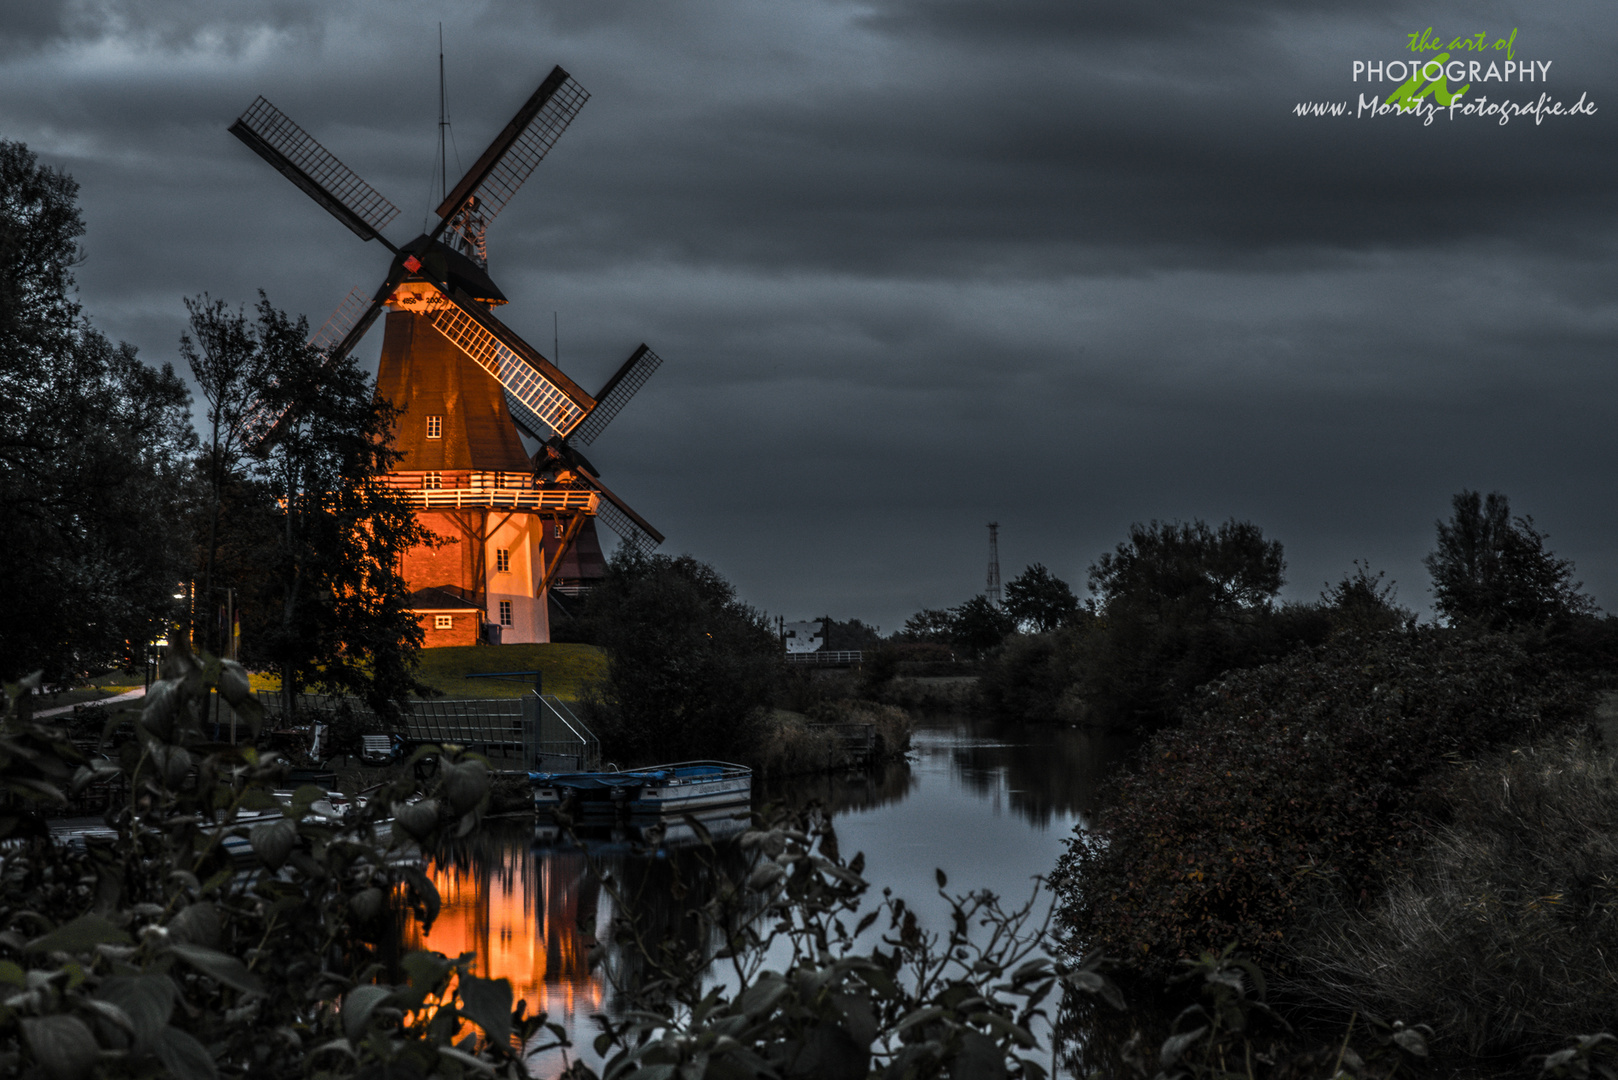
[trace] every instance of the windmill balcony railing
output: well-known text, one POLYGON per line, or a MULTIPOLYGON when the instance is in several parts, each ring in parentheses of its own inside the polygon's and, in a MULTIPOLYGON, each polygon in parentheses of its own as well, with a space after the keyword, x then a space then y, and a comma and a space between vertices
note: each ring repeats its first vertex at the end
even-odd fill
POLYGON ((543 510, 567 510, 595 512, 599 498, 594 492, 567 488, 535 486, 529 477, 518 474, 492 473, 444 474, 428 480, 433 474, 394 474, 387 479, 388 486, 407 497, 416 505, 423 508, 448 509, 487 507, 503 507, 543 510))

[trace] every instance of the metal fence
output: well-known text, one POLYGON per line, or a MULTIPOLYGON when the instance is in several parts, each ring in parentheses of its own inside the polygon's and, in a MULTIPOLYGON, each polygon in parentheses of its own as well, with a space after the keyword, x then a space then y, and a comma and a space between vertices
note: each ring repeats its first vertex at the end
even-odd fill
MULTIPOLYGON (((411 701, 394 725, 390 725, 358 698, 336 695, 299 695, 299 713, 305 716, 332 715, 349 717, 375 732, 393 731, 409 743, 454 743, 480 752, 519 755, 525 768, 541 771, 576 771, 596 768, 600 759, 599 740, 562 700, 552 695, 529 694, 519 698, 495 699, 424 699, 411 701)), ((267 694, 263 700, 267 721, 273 725, 284 718, 283 700, 267 694)))
POLYGON ((822 650, 808 653, 786 653, 785 658, 788 663, 814 666, 852 666, 860 664, 863 659, 863 652, 859 650, 839 650, 833 651, 822 650))

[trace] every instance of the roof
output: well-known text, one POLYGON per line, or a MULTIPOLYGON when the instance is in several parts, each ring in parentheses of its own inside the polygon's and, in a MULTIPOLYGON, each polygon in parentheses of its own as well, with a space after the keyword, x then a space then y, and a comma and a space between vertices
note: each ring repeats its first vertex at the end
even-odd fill
POLYGON ((421 588, 410 594, 409 598, 408 611, 446 611, 467 610, 482 611, 482 606, 464 597, 464 590, 454 586, 421 588))
POLYGON ((506 303, 507 299, 485 271, 471 259, 440 241, 432 241, 425 233, 400 247, 400 251, 417 255, 430 264, 429 269, 437 269, 431 264, 442 258, 442 274, 450 286, 460 288, 476 299, 498 305, 506 303))

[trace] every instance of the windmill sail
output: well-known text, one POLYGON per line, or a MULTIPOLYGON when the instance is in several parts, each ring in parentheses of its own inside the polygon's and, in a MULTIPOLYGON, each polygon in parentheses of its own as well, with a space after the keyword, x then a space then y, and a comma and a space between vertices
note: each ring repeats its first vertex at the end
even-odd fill
POLYGON ((536 437, 548 428, 564 436, 574 430, 595 402, 537 353, 528 358, 519 351, 521 341, 484 312, 478 319, 458 300, 431 313, 430 324, 492 376, 507 390, 508 403, 515 403, 514 418, 536 437))
POLYGON ((573 439, 584 445, 590 445, 602 432, 610 422, 661 365, 662 359, 643 342, 626 362, 612 377, 597 396, 597 404, 574 432, 573 439))
POLYGON ((642 554, 649 554, 664 541, 665 537, 587 470, 580 469, 579 472, 585 483, 602 497, 597 507, 597 516, 627 544, 642 554))
POLYGON ((289 118, 261 96, 227 129, 363 239, 382 239, 380 232, 400 211, 289 118))
POLYGON ((591 95, 557 65, 439 206, 440 232, 473 197, 484 227, 499 213, 548 152, 591 95))

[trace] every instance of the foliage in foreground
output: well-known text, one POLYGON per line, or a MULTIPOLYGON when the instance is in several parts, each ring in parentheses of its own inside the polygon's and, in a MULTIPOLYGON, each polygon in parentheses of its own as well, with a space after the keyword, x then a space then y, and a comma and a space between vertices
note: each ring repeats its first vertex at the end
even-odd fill
POLYGON ((430 922, 440 902, 413 846, 476 828, 488 789, 485 763, 445 747, 435 781, 424 791, 406 777, 379 789, 346 820, 337 817, 312 785, 281 796, 288 769, 273 755, 202 745, 201 720, 211 687, 250 717, 258 712, 239 666, 176 652, 117 762, 85 760, 60 730, 22 716, 13 686, 0 732, 0 880, 0 1074, 49 1078, 170 1076, 198 1080, 221 1076, 522 1076, 517 1046, 534 1039, 543 1020, 512 1012, 510 984, 471 977, 466 961, 421 952, 399 958, 397 944, 402 907, 430 922), (32 807, 94 782, 123 785, 130 801, 111 816, 116 838, 87 840, 82 848, 50 841, 32 807), (224 845, 230 837, 246 839, 264 871, 237 867, 224 845), (468 1020, 486 1037, 461 1032, 468 1020))
POLYGON ((1445 785, 1446 822, 1426 837, 1409 876, 1393 880, 1372 907, 1357 910, 1330 904, 1316 915, 1309 932, 1292 948, 1299 992, 1331 1011, 1371 1007, 1385 1014, 1421 1016, 1454 1046, 1476 1054, 1553 1049, 1566 1031, 1594 1031, 1612 1025, 1618 978, 1607 958, 1618 954, 1618 761, 1609 750, 1576 741, 1525 747, 1463 769, 1445 785))
POLYGON ((1574 683, 1506 638, 1467 639, 1445 631, 1429 629, 1339 640, 1212 684, 1182 727, 1155 735, 1138 768, 1117 780, 1113 798, 1090 831, 1077 833, 1055 872, 1063 928, 1078 949, 1107 951, 1145 972, 1166 973, 1177 960, 1232 943, 1272 956, 1323 892, 1338 892, 1350 906, 1371 899, 1392 868, 1406 866, 1424 797, 1445 764, 1562 729, 1584 714, 1588 698, 1574 683))

